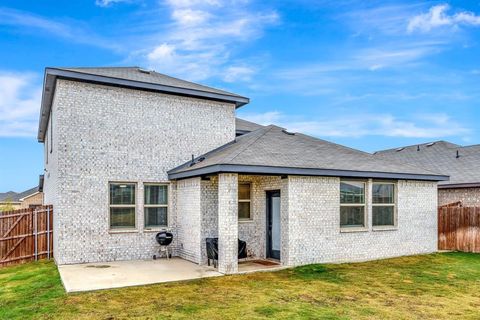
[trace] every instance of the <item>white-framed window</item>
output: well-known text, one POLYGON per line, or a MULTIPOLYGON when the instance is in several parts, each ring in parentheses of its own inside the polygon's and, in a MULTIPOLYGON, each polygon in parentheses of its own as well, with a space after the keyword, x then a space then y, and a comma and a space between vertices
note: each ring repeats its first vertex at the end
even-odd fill
POLYGON ((149 229, 168 226, 168 184, 164 184, 146 183, 144 186, 144 225, 145 229, 149 229))
POLYGON ((373 182, 372 187, 372 227, 396 226, 396 184, 392 182, 373 182))
POLYGON ((366 182, 362 181, 340 181, 340 228, 366 228, 366 203, 365 198, 366 182))
POLYGON ((238 219, 241 220, 250 220, 251 218, 251 183, 245 182, 240 182, 238 186, 238 219))
POLYGON ((110 229, 136 229, 136 183, 127 183, 111 182, 109 185, 109 191, 110 229))

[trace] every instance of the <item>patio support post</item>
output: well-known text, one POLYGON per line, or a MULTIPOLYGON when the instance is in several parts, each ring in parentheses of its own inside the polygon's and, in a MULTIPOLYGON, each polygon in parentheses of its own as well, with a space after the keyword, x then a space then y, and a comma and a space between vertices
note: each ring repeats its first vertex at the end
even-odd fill
POLYGON ((218 177, 218 245, 219 249, 218 258, 218 271, 225 274, 232 274, 238 272, 238 174, 226 173, 221 173, 218 177))

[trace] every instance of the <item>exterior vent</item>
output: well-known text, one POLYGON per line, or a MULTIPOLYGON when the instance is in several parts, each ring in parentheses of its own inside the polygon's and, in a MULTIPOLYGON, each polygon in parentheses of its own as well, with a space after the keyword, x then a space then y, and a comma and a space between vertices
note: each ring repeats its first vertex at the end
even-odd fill
POLYGON ((405 149, 406 148, 403 147, 396 149, 396 152, 399 152, 405 149))
POLYGON ((430 147, 434 145, 435 143, 436 142, 432 142, 425 145, 428 147, 430 147))
POLYGON ((138 71, 145 74, 151 74, 151 71, 146 69, 140 68, 138 68, 138 71))
POLYGON ((282 132, 288 135, 295 135, 295 133, 289 132, 288 131, 284 129, 283 131, 282 129, 282 132))

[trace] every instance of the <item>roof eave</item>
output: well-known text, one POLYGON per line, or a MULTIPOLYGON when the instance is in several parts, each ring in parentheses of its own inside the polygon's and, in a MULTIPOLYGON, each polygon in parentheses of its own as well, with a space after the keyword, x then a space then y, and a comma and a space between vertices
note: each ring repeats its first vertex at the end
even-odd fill
POLYGON ((317 176, 326 176, 364 178, 393 179, 418 180, 427 181, 445 181, 449 179, 449 176, 439 175, 421 174, 381 172, 326 169, 302 168, 281 167, 252 165, 240 165, 218 164, 214 165, 182 172, 174 172, 170 171, 168 174, 169 179, 174 180, 219 173, 237 173, 252 174, 275 175, 294 175, 317 176))
POLYGON ((438 187, 440 189, 445 189, 464 188, 479 188, 480 186, 480 182, 475 182, 477 183, 461 183, 443 184, 439 184, 438 187))
POLYGON ((197 90, 136 81, 89 74, 84 73, 53 68, 46 68, 45 71, 44 85, 43 89, 38 134, 37 138, 39 142, 44 142, 46 130, 48 123, 57 78, 61 78, 93 83, 137 89, 150 91, 154 91, 190 97, 201 98, 218 101, 223 101, 233 103, 237 109, 249 103, 249 98, 197 90))

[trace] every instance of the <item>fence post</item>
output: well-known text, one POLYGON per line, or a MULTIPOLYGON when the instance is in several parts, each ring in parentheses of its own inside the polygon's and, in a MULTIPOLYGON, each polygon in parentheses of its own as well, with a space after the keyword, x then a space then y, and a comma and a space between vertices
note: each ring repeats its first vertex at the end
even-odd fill
POLYGON ((47 259, 50 260, 50 207, 47 207, 47 259))
POLYGON ((38 261, 38 224, 37 209, 34 209, 33 213, 34 215, 34 257, 35 261, 38 261))

